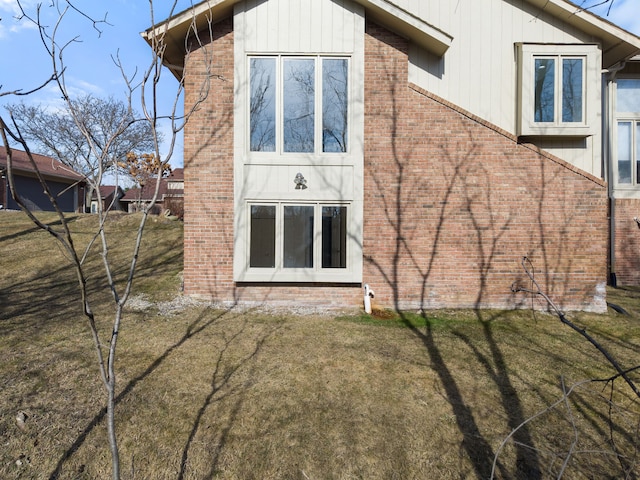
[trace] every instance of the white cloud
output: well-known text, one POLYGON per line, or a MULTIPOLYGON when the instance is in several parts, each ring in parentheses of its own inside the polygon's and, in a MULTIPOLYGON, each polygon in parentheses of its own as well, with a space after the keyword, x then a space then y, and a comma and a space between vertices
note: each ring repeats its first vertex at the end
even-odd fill
MULTIPOLYGON (((32 22, 25 18, 21 18, 21 12, 15 0, 0 0, 0 39, 5 38, 11 34, 15 34, 27 29, 35 29, 35 25, 32 22)), ((26 10, 30 10, 29 7, 35 5, 35 2, 31 1, 23 2, 23 6, 26 10)))

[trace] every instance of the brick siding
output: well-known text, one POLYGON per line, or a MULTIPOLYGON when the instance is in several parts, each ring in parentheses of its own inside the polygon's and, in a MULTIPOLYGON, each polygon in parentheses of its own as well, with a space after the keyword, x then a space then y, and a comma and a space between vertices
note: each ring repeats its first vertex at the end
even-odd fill
MULTIPOLYGON (((524 254, 533 260, 538 282, 565 309, 605 310, 603 289, 607 270, 607 193, 603 182, 530 145, 519 144, 516 138, 408 82, 407 43, 402 38, 368 21, 365 42, 365 144, 364 279, 376 292, 374 303, 384 307, 410 309, 455 307, 504 308, 531 304, 523 294, 511 294, 511 283, 525 281, 520 261, 524 254)), ((206 104, 191 121, 185 133, 185 294, 204 296, 223 303, 265 303, 282 306, 311 305, 333 307, 356 307, 362 304, 362 288, 358 285, 234 284, 233 277, 233 33, 230 21, 215 25, 213 43, 192 53, 189 60, 185 102, 187 108, 194 100, 194 90, 206 73, 196 58, 212 51, 215 77, 206 104)))
POLYGON ((615 264, 613 268, 617 281, 617 285, 621 286, 640 285, 640 227, 633 218, 640 218, 640 199, 616 199, 614 202, 615 214, 614 216, 615 220, 614 229, 615 233, 614 240, 615 264))

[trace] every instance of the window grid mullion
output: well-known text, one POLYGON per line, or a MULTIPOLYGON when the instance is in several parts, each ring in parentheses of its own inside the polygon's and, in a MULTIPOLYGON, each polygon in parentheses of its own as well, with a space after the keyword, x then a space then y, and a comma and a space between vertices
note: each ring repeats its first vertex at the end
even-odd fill
POLYGON ((562 113, 564 105, 563 86, 563 79, 564 71, 563 58, 560 54, 554 57, 555 70, 556 74, 554 79, 555 83, 554 88, 555 95, 554 106, 554 119, 553 123, 556 127, 562 125, 562 113))
POLYGON ((637 136, 638 122, 632 120, 631 123, 631 180, 632 185, 638 185, 638 166, 636 162, 638 157, 637 144, 637 136))
POLYGON ((323 153, 322 136, 323 119, 322 100, 322 91, 323 87, 322 82, 322 57, 315 57, 315 87, 314 92, 315 112, 314 119, 315 123, 314 128, 314 151, 316 154, 323 153))

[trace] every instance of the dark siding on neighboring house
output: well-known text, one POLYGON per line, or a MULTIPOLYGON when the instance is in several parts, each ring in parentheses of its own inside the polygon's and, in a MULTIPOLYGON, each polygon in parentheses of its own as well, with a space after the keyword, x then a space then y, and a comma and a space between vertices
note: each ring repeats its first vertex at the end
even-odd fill
MULTIPOLYGON (((16 189, 18 193, 28 207, 34 210, 49 211, 54 211, 53 206, 44 192, 42 187, 36 178, 25 177, 16 175, 14 180, 16 189)), ((55 197, 61 210, 71 212, 75 211, 75 187, 65 183, 57 182, 51 180, 47 182, 52 193, 55 197)), ((12 197, 9 191, 7 209, 19 209, 19 207, 12 197)))

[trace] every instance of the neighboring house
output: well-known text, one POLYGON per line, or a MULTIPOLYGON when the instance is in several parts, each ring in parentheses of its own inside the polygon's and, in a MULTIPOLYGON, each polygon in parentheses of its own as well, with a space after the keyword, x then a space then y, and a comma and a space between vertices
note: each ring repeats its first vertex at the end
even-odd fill
MULTIPOLYGON (((172 215, 181 218, 183 217, 184 180, 182 168, 175 168, 167 178, 162 178, 160 181, 159 193, 155 204, 151 211, 154 215, 163 212, 167 212, 172 215)), ((156 184, 155 179, 152 179, 140 188, 130 188, 119 201, 125 206, 125 210, 131 213, 139 211, 141 207, 149 203, 153 198, 156 184)))
POLYGON ((523 255, 532 260, 538 283, 562 308, 606 311, 606 279, 635 284, 640 283, 640 232, 633 217, 640 216, 640 112, 640 38, 564 0, 478 0, 462 2, 447 0, 214 0, 194 6, 199 35, 183 41, 192 26, 192 11, 185 11, 143 33, 150 45, 152 33, 168 31, 164 62, 185 85, 185 112, 199 99, 204 79, 211 81, 208 96, 187 124, 184 143, 184 292, 230 303, 348 307, 362 304, 364 283, 373 288, 379 306, 418 310, 443 307, 506 308, 531 305, 526 295, 511 293, 512 283, 530 287, 521 265, 523 255))
MULTIPOLYGON (((60 209, 64 212, 84 212, 85 181, 83 176, 55 159, 41 155, 33 154, 32 156, 38 170, 46 182, 60 209)), ((53 205, 45 193, 37 177, 36 172, 25 151, 12 149, 12 169, 16 191, 28 208, 37 211, 54 211, 53 205)), ((0 208, 9 209, 19 209, 18 205, 12 197, 7 171, 7 157, 5 148, 0 146, 0 208)))
POLYGON ((124 196, 124 192, 120 186, 105 185, 99 187, 99 192, 93 191, 91 202, 91 213, 97 213, 100 202, 103 211, 109 210, 112 211, 117 211, 124 210, 120 200, 124 196), (98 192, 100 197, 98 200, 98 192))

